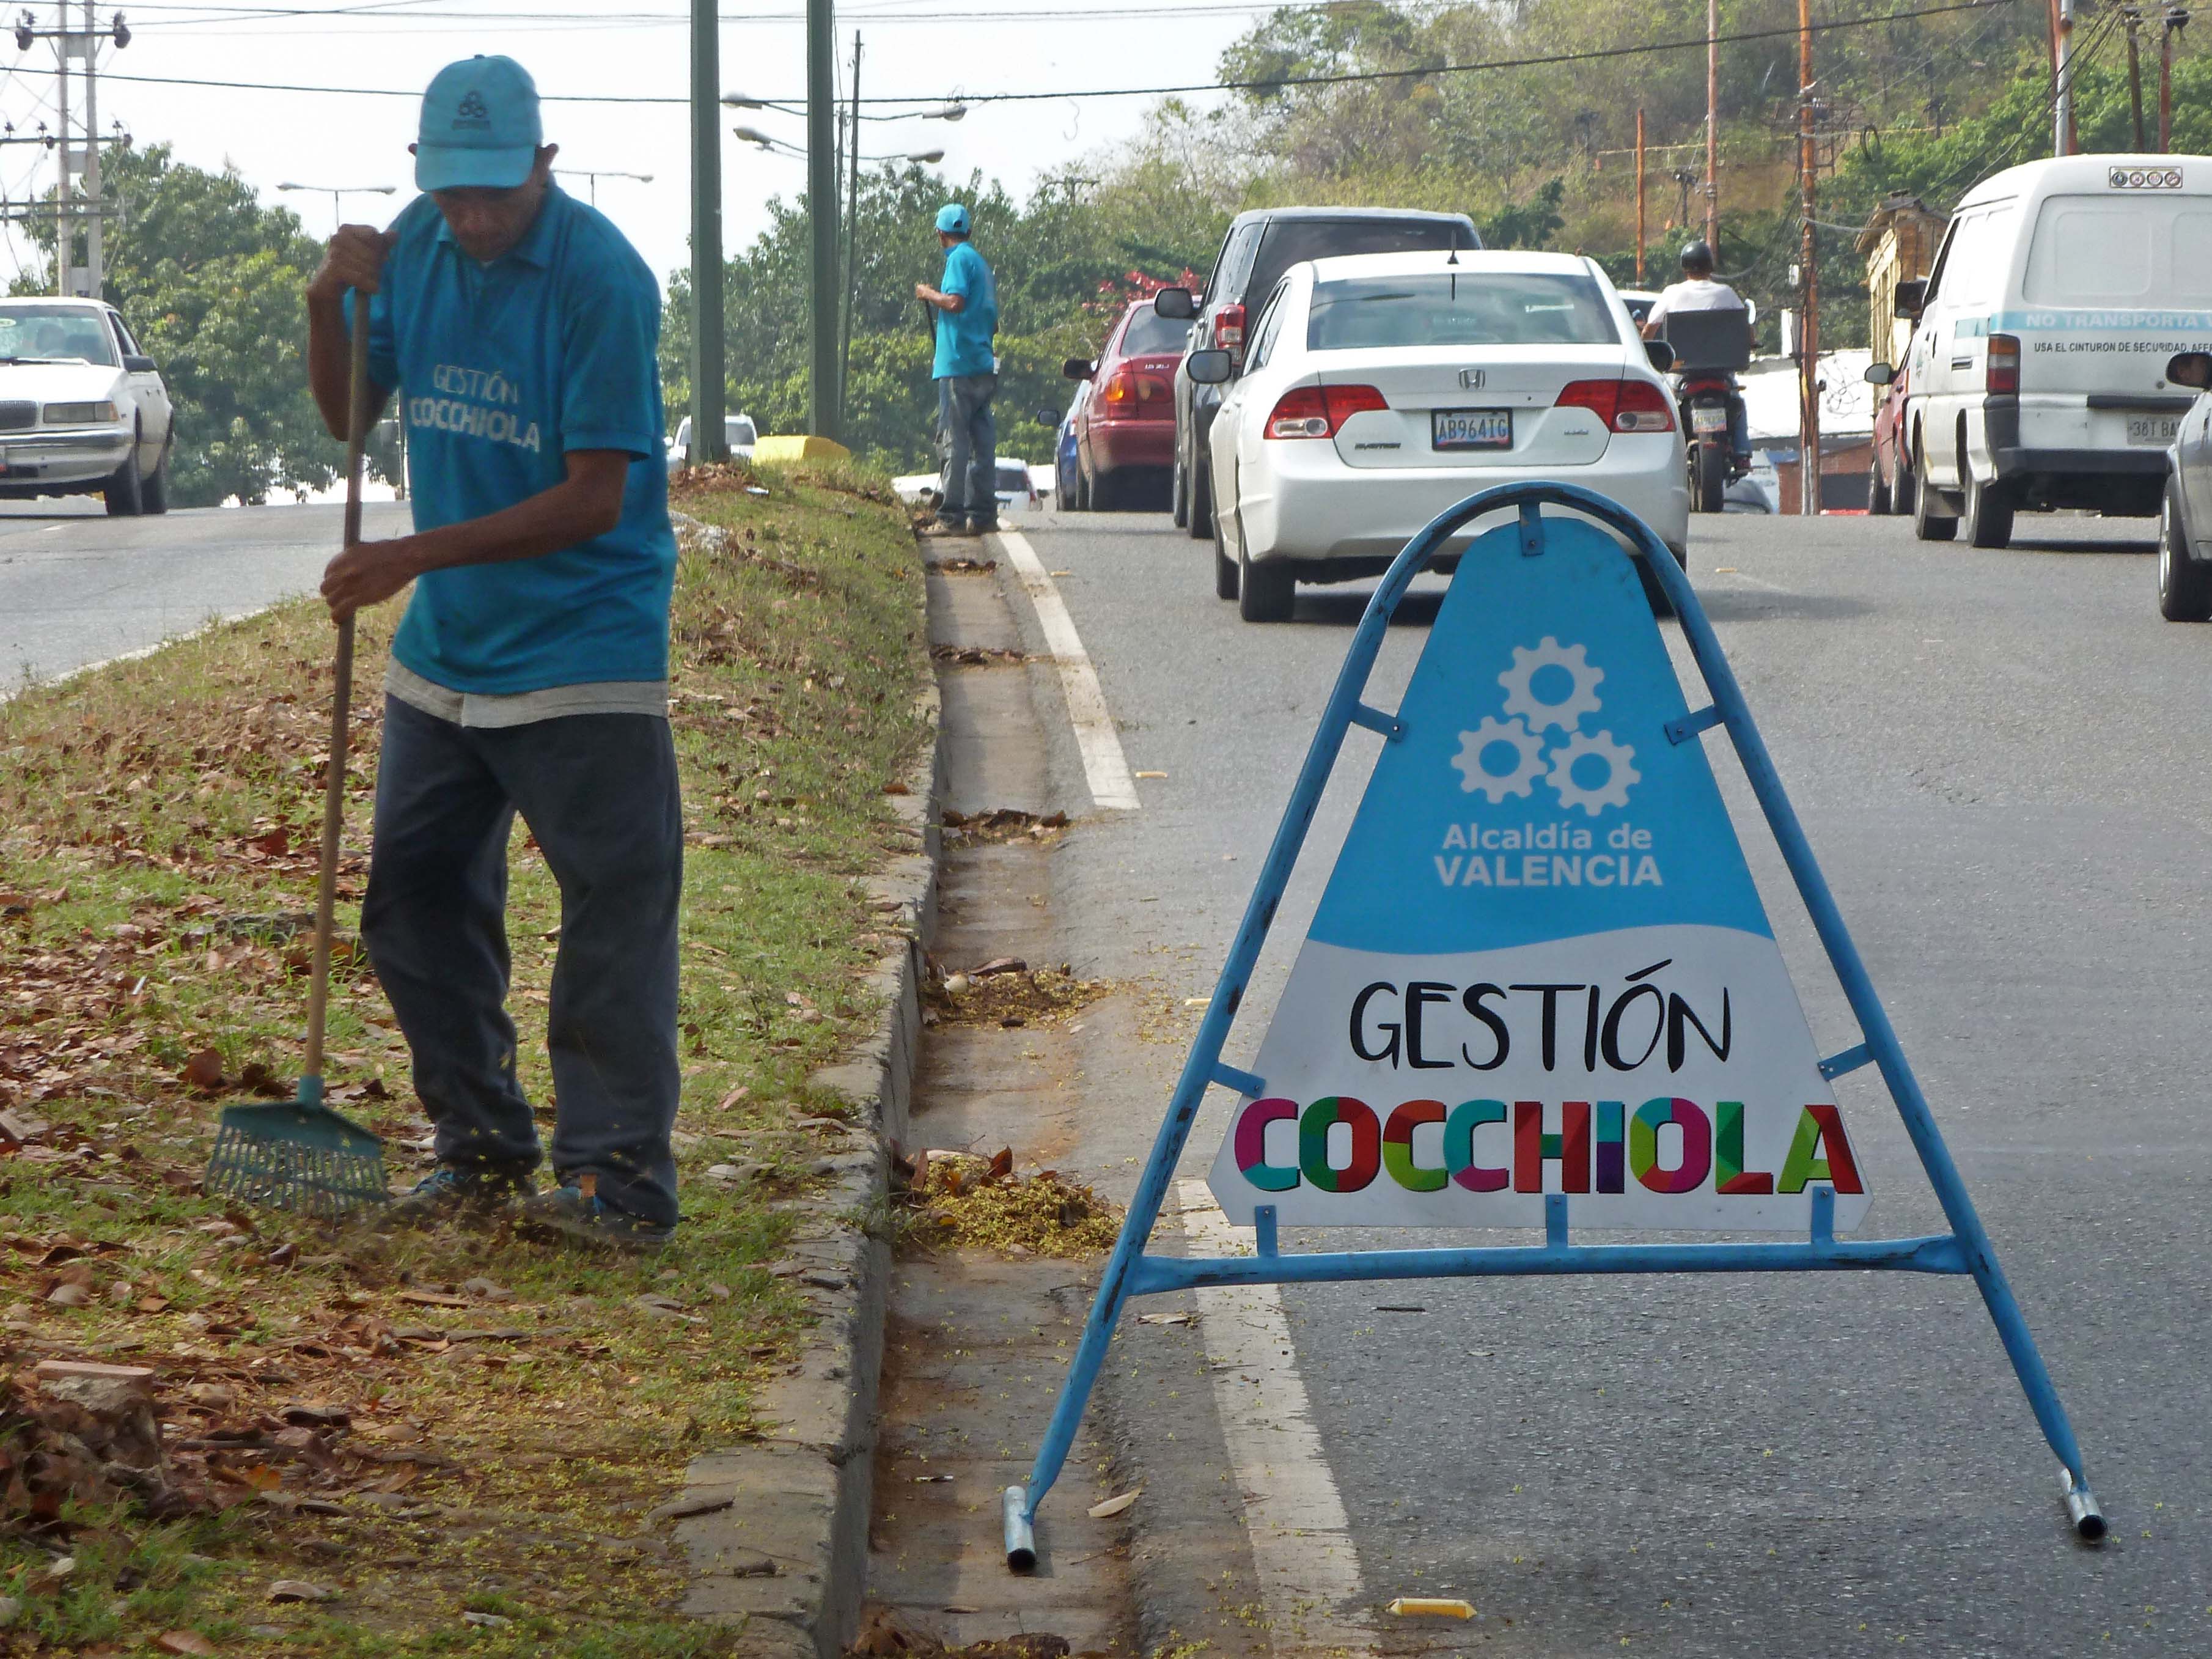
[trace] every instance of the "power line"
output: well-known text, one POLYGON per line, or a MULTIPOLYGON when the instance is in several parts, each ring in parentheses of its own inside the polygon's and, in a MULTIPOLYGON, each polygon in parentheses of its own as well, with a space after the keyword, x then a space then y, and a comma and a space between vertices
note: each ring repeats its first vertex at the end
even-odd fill
MULTIPOLYGON (((959 94, 956 100, 968 105, 1130 97, 1148 97, 1370 83, 1606 60, 1706 46, 1707 38, 1697 38, 1474 63, 1152 87, 959 94)), ((420 99, 420 90, 234 81, 204 78, 112 74, 105 78, 118 82, 222 89, 420 99)), ((1986 12, 2015 0, 1953 0, 1948 3, 1810 25, 1812 33, 1828 33, 1963 12, 1986 12)), ((678 96, 542 94, 546 102, 684 106, 690 100, 678 96)), ((1715 37, 1721 45, 1796 36, 1793 27, 1744 31, 1715 37)), ((956 101, 954 94, 872 97, 859 100, 866 105, 913 105, 956 101)), ((18 65, 18 74, 54 74, 58 72, 18 65)), ((799 103, 797 97, 760 100, 764 103, 799 103)))

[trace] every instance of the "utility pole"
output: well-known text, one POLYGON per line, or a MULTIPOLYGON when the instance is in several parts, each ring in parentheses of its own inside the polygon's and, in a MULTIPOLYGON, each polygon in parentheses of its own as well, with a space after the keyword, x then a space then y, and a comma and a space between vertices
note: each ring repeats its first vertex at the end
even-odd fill
POLYGON ((2134 149, 2137 154, 2148 149, 2142 93, 2138 33, 2142 20, 2140 6, 2130 0, 2120 9, 2120 17, 2126 33, 2129 81, 2134 149))
POLYGON ((66 0, 63 0, 62 28, 55 36, 58 57, 57 109, 61 141, 58 154, 58 166, 56 222, 56 295, 62 297, 71 297, 76 221, 70 210, 70 185, 72 160, 66 0))
POLYGON ((842 265, 844 278, 839 345, 837 408, 841 433, 849 429, 848 393, 850 345, 857 292, 857 274, 855 258, 860 72, 862 52, 861 34, 855 30, 850 91, 848 156, 848 186, 842 265))
MULTIPOLYGON (((52 39, 57 49, 58 181, 54 207, 56 237, 56 294, 67 298, 77 295, 76 272, 82 270, 84 295, 97 298, 104 289, 103 203, 100 194, 100 136, 97 119, 97 55, 100 33, 94 14, 94 0, 86 0, 83 27, 71 28, 68 0, 59 0, 59 27, 41 30, 30 9, 20 12, 13 32, 19 51, 28 52, 37 39, 52 39), (84 143, 81 155, 72 145, 69 65, 72 56, 83 60, 85 78, 84 143), (87 236, 87 264, 74 265, 76 227, 83 220, 87 236), (86 200, 81 211, 73 204, 70 182, 74 170, 80 171, 86 200)), ((118 50, 130 43, 131 32, 118 11, 107 32, 118 50)))
POLYGON ((720 163, 719 36, 717 0, 691 0, 692 280, 694 351, 690 460, 693 463, 721 461, 728 458, 725 422, 726 371, 720 163))
POLYGON ((1810 517, 1820 512, 1820 464, 1818 387, 1817 268, 1814 100, 1810 0, 1798 0, 1801 84, 1800 143, 1802 285, 1800 344, 1801 450, 1800 477, 1801 513, 1810 517))
POLYGON ((1717 249, 1717 0, 1707 0, 1708 50, 1706 86, 1707 100, 1705 241, 1717 249))
POLYGON ((2176 37, 2189 22, 2191 15, 2185 7, 2170 0, 2162 16, 2162 32, 2159 97, 2158 152, 2169 153, 2172 147, 2172 95, 2171 72, 2176 37))
POLYGON ((2055 155, 2063 156, 2075 153, 2073 100, 2070 59, 2075 0, 2057 0, 2057 26, 2054 38, 2055 93, 2053 107, 2055 155))
POLYGON ((836 113, 834 85, 834 15, 832 0, 807 0, 808 123, 808 198, 811 251, 810 336, 810 433, 833 439, 837 438, 838 290, 837 185, 835 149, 836 113))
POLYGON ((1636 230, 1635 281, 1639 288, 1645 281, 1646 235, 1646 191, 1645 111, 1640 105, 1636 111, 1636 230))

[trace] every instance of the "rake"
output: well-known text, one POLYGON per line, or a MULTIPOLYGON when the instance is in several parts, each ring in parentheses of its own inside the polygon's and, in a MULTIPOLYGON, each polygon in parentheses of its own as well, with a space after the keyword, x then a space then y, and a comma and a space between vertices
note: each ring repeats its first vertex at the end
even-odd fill
MULTIPOLYGON (((381 1139, 327 1105, 322 1078, 336 883, 349 744, 355 632, 351 616, 337 623, 331 727, 310 980, 306 1065, 295 1099, 279 1103, 226 1106, 204 1183, 205 1192, 331 1220, 389 1200, 381 1139)), ((356 290, 351 336, 349 433, 343 542, 349 549, 361 541, 362 468, 369 410, 368 296, 356 290)))

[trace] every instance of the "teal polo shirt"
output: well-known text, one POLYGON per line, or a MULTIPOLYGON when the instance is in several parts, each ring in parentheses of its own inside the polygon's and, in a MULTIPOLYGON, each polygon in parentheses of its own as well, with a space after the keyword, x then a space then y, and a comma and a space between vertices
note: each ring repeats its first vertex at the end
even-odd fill
POLYGON ((962 241, 949 246, 940 290, 949 295, 960 295, 965 303, 959 312, 939 312, 933 378, 986 374, 994 373, 994 338, 999 317, 994 280, 987 263, 970 244, 962 241))
POLYGON ((667 509, 663 410, 657 359, 661 297, 650 270, 609 220, 554 186, 519 246, 487 265, 463 253, 428 194, 416 198, 393 224, 397 238, 371 308, 372 377, 399 394, 415 523, 422 531, 495 514, 564 482, 568 450, 617 450, 631 454, 621 519, 613 531, 535 559, 441 569, 418 578, 392 653, 413 674, 456 692, 507 695, 598 683, 665 680, 676 546, 667 509))

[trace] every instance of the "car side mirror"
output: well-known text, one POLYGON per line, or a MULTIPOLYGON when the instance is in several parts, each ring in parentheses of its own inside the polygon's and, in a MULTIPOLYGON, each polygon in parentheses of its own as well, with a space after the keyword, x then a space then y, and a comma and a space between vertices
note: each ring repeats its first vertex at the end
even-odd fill
POLYGON ((1644 342, 1644 348, 1650 365, 1656 371, 1663 374, 1670 370, 1674 361, 1674 353, 1672 345, 1663 340, 1656 339, 1644 342))
POLYGON ((1157 292, 1153 303, 1155 313, 1162 318, 1171 320, 1193 320, 1197 315, 1195 297, 1187 289, 1180 288, 1165 288, 1157 292))
POLYGON ((158 373, 155 360, 149 356, 139 355, 125 355, 122 364, 127 373, 158 373))
POLYGON ((1901 280, 1896 286, 1893 294, 1893 313, 1899 318, 1916 321, 1923 312, 1927 294, 1927 283, 1925 278, 1901 280))
POLYGON ((2168 361, 2165 372, 2167 380, 2176 385, 2203 390, 2212 386, 2212 354, 2202 352, 2188 352, 2176 355, 2168 361))
POLYGON ((1220 349, 1204 349, 1189 353, 1184 362, 1193 382, 1206 385, 1224 385, 1231 377, 1231 360, 1230 352, 1220 349))
POLYGON ((1895 372, 1892 365, 1885 362, 1873 362, 1863 371, 1863 379, 1865 383, 1875 386, 1887 386, 1895 380, 1895 372))
POLYGON ((1048 407, 1037 410, 1034 417, 1040 425, 1056 428, 1060 422, 1063 417, 1061 411, 1048 407))

